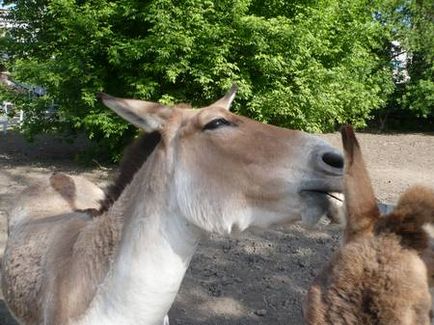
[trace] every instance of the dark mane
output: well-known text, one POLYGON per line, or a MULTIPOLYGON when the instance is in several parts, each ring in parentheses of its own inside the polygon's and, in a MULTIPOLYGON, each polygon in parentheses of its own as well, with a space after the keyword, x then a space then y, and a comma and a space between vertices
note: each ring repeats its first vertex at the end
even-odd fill
POLYGON ((101 214, 108 210, 120 196, 125 188, 132 180, 134 176, 144 163, 153 151, 159 142, 160 142, 161 136, 159 132, 154 132, 141 135, 125 148, 123 156, 120 162, 118 175, 114 183, 107 188, 105 197, 101 202, 101 207, 97 214, 101 214))

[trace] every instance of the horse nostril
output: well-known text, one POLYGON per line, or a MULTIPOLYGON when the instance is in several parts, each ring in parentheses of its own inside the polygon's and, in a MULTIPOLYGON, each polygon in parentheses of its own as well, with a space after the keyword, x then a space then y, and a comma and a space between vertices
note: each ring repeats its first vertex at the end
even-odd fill
POLYGON ((323 154, 322 158, 323 162, 330 166, 338 169, 342 169, 344 165, 344 161, 342 155, 339 154, 334 152, 327 152, 323 154))

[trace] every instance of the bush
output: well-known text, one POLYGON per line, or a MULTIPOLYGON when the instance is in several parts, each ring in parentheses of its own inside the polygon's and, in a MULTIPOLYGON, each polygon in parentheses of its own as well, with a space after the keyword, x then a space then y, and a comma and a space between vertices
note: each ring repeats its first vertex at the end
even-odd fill
POLYGON ((373 19, 376 2, 364 0, 296 1, 271 1, 264 5, 262 1, 245 0, 217 1, 187 0, 181 1, 159 0, 148 1, 68 0, 22 0, 16 2, 11 16, 21 24, 8 33, 7 49, 13 58, 9 63, 15 79, 43 86, 48 89, 48 97, 34 102, 22 102, 23 107, 32 115, 31 122, 24 126, 29 134, 51 130, 59 133, 85 132, 116 160, 121 146, 137 132, 96 101, 95 94, 102 90, 116 96, 141 98, 166 103, 189 102, 197 106, 208 104, 223 94, 235 80, 240 87, 234 110, 263 122, 311 131, 327 131, 346 121, 363 127, 373 110, 383 107, 394 89, 388 55, 384 48, 390 35, 380 20, 373 19), (43 102, 53 101, 60 105, 58 120, 50 125, 38 117, 44 108, 43 102))

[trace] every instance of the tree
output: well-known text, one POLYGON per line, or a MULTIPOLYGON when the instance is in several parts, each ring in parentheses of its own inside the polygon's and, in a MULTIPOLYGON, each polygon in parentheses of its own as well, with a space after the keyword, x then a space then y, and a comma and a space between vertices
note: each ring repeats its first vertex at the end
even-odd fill
POLYGON ((85 132, 116 158, 119 148, 136 132, 95 101, 95 94, 102 89, 114 95, 141 98, 165 103, 190 102, 196 105, 206 104, 222 94, 235 80, 240 88, 235 107, 239 112, 265 122, 312 131, 330 130, 346 121, 362 127, 373 110, 383 106, 394 89, 391 67, 383 51, 389 35, 381 22, 372 17, 378 6, 375 1, 359 0, 286 1, 274 0, 267 3, 255 0, 214 1, 190 0, 177 1, 165 0, 142 1, 136 0, 51 0, 17 0, 11 14, 18 25, 11 30, 7 49, 13 57, 9 64, 15 79, 47 87, 49 95, 23 104, 29 117, 25 129, 31 134, 43 131, 68 132, 85 132), (60 105, 57 119, 46 122, 41 112, 51 100, 60 105))
POLYGON ((397 114, 405 114, 406 110, 411 112, 420 117, 434 117, 434 2, 425 0, 390 0, 384 2, 381 11, 381 19, 385 27, 389 29, 390 36, 399 46, 398 54, 402 53, 406 54, 401 58, 401 63, 405 66, 406 80, 398 80, 396 90, 390 97, 389 101, 388 108, 397 111, 397 114))
POLYGON ((400 101, 403 106, 415 112, 420 116, 425 117, 429 116, 434 117, 434 3, 431 1, 418 1, 407 3, 406 11, 408 11, 408 24, 404 24, 404 33, 400 35, 404 43, 410 54, 409 59, 409 71, 410 81, 407 83, 400 101))

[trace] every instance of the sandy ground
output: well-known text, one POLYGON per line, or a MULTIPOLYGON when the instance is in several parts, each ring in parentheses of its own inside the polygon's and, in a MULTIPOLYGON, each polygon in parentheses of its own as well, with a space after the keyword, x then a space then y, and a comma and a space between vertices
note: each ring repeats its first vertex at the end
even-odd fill
MULTIPOLYGON (((177 298, 170 312, 171 324, 302 324, 301 303, 310 282, 338 246, 341 232, 339 228, 321 227, 309 230, 292 225, 265 230, 252 230, 232 239, 213 236, 201 244, 191 264, 177 298)), ((101 186, 106 185, 115 169, 111 168, 82 168, 73 163, 74 154, 81 149, 81 145, 67 145, 46 137, 35 143, 27 144, 18 136, 10 133, 5 136, 0 134, 0 252, 2 252, 6 238, 6 211, 9 205, 23 188, 37 179, 55 171, 84 175, 101 186)), ((412 184, 421 183, 434 187, 434 134, 406 134, 386 135, 358 134, 378 197, 383 201, 394 202, 402 191, 412 184)), ((0 296, 0 325, 16 325, 9 314, 0 296)), ((320 136, 340 148, 340 138, 338 134, 329 134, 320 136)))

